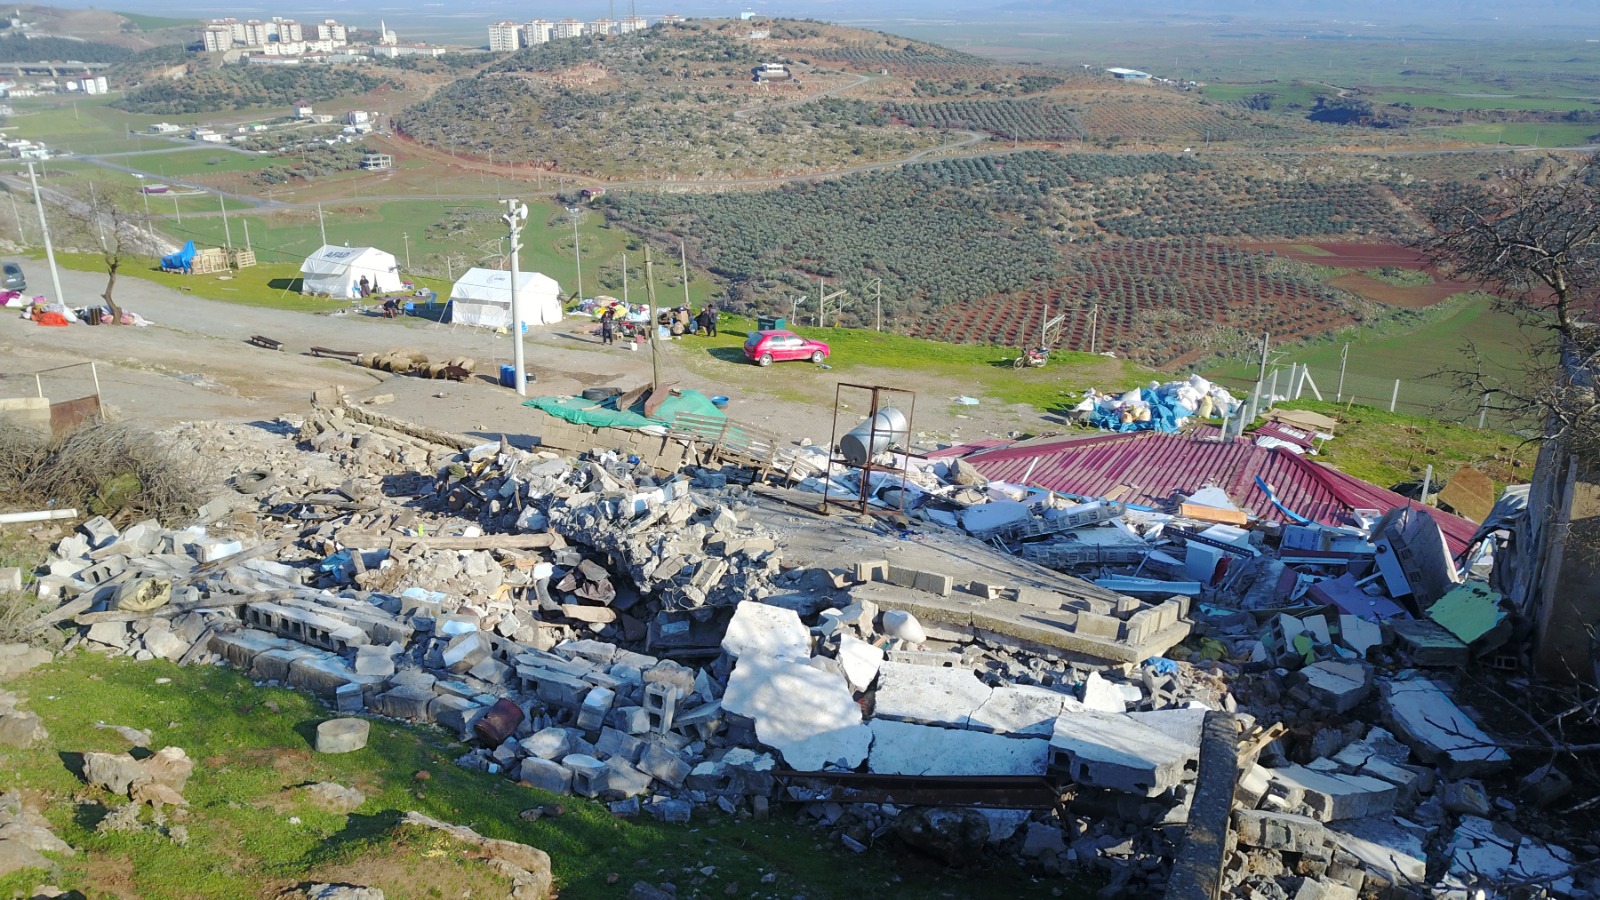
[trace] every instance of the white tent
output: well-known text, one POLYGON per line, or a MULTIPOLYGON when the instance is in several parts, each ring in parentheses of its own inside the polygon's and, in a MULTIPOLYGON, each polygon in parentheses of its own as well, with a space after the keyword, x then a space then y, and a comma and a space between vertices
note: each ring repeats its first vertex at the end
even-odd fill
MULTIPOLYGON (((453 284, 450 298, 452 323, 457 323, 510 329, 512 321, 511 308, 511 275, 509 271, 472 267, 453 284)), ((557 324, 563 317, 559 285, 555 280, 537 272, 519 272, 517 291, 526 325, 557 324)))
POLYGON ((390 253, 371 247, 353 247, 325 244, 302 263, 302 294, 327 296, 340 299, 357 299, 360 295, 359 282, 364 275, 375 293, 401 291, 403 287, 396 258, 390 253))

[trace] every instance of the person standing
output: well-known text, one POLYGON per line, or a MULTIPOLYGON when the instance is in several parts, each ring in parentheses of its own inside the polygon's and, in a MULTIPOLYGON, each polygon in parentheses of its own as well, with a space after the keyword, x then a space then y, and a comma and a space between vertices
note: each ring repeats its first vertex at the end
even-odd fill
POLYGON ((707 336, 714 337, 718 335, 718 324, 719 312, 713 303, 708 303, 703 312, 706 325, 707 336))
POLYGON ((615 305, 607 305, 600 315, 602 345, 611 345, 614 341, 614 324, 616 313, 615 305))
POLYGON ((371 287, 367 276, 363 275, 360 279, 358 284, 360 296, 363 300, 371 296, 371 287))

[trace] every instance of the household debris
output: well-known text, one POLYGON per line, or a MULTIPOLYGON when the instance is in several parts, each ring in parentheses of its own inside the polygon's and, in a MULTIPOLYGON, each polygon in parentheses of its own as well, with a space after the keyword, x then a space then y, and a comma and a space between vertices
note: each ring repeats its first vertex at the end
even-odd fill
MULTIPOLYGON (((1084 866, 1102 872, 1115 896, 1159 896, 1191 811, 1207 711, 1238 714, 1240 767, 1221 883, 1230 896, 1301 897, 1458 890, 1468 872, 1528 877, 1575 853, 1516 817, 1517 806, 1467 780, 1507 769, 1511 758, 1455 692, 1453 667, 1489 658, 1515 638, 1517 624, 1462 556, 1454 526, 1397 502, 1395 512, 1328 501, 1296 510, 1300 496, 1250 482, 1250 491, 1196 466, 1162 504, 1009 484, 981 458, 878 456, 876 504, 911 517, 867 525, 813 516, 817 494, 857 497, 860 473, 837 465, 828 484, 826 450, 807 446, 767 484, 730 464, 655 468, 620 436, 577 455, 478 441, 418 427, 324 393, 306 418, 254 429, 190 425, 173 435, 203 453, 249 460, 256 492, 220 491, 188 528, 92 521, 58 543, 36 589, 59 605, 41 624, 77 624, 70 644, 145 659, 230 664, 258 679, 317 693, 356 731, 375 715, 438 725, 468 744, 457 762, 543 790, 600 799, 616 814, 680 822, 723 813, 764 819, 776 803, 796 807, 844 846, 863 849, 889 837, 950 862, 1007 851, 1044 875, 1084 866), (864 777, 955 798, 930 810, 851 790, 864 777), (1528 848, 1521 869, 1495 856, 1504 848, 1528 848)), ((1522 790, 1559 797, 1562 776, 1552 769, 1522 790)), ((126 764, 100 763, 111 786, 139 778, 126 764)), ((318 802, 352 808, 363 801, 317 785, 318 802)), ((487 854, 481 835, 420 818, 487 854)), ((1574 871, 1569 894, 1594 889, 1593 872, 1574 871)), ((507 858, 540 885, 538 858, 507 858)))

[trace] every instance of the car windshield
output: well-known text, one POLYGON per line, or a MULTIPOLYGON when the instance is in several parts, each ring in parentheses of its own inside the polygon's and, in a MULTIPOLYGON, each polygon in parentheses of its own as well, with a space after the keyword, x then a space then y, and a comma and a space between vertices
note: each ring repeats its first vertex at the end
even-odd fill
POLYGON ((9 275, 14 274, 20 274, 21 270, 19 265, 12 263, 6 263, 3 268, 4 273, 9 275))

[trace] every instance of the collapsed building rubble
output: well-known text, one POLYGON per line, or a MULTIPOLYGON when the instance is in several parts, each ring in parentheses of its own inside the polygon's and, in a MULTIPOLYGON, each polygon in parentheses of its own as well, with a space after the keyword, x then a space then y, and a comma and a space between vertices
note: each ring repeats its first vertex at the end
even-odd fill
POLYGON ((60 604, 40 625, 77 624, 73 644, 183 664, 225 662, 257 679, 312 691, 338 712, 317 750, 360 751, 368 715, 437 724, 470 745, 457 762, 548 791, 601 799, 616 813, 685 823, 709 812, 764 818, 776 804, 796 804, 845 846, 861 850, 890 835, 956 861, 989 844, 1014 853, 1044 874, 1088 866, 1124 896, 1160 895, 1190 820, 1208 714, 1233 714, 1241 727, 1221 884, 1231 896, 1298 898, 1467 891, 1484 878, 1550 875, 1549 890, 1572 895, 1593 887, 1592 873, 1556 871, 1576 850, 1519 831, 1478 780, 1503 770, 1511 759, 1453 694, 1454 666, 1496 658, 1515 629, 1453 525, 1400 503, 1392 511, 1351 509, 1345 521, 1241 503, 1239 493, 1202 481, 1164 505, 1076 495, 985 477, 980 460, 886 456, 879 502, 920 522, 914 541, 892 523, 849 525, 815 517, 816 495, 859 497, 850 469, 830 471, 826 449, 803 448, 774 487, 706 462, 669 472, 604 444, 575 455, 435 433, 323 395, 305 419, 256 430, 193 426, 177 435, 207 449, 248 445, 253 473, 207 505, 188 529, 90 520, 58 543, 37 590, 60 604), (946 779, 1023 778, 969 810, 938 813, 840 786, 865 776, 930 791, 946 779), (1016 785, 1050 784, 1043 800, 1016 785))

